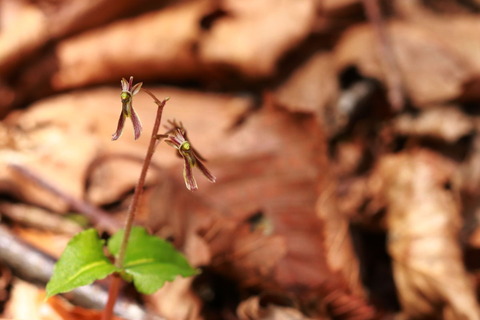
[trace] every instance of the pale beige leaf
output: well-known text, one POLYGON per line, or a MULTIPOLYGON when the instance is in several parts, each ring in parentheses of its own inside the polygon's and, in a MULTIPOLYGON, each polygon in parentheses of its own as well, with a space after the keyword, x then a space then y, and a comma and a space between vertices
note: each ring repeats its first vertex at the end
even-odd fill
POLYGON ((382 181, 382 192, 387 203, 388 250, 393 260, 394 277, 403 311, 408 318, 430 317, 454 320, 466 319, 471 320, 480 319, 480 315, 474 291, 474 284, 466 272, 462 258, 462 253, 458 239, 461 223, 460 206, 454 194, 447 186, 455 168, 449 161, 432 152, 421 150, 414 150, 400 154, 387 156, 381 159, 376 172, 382 181))

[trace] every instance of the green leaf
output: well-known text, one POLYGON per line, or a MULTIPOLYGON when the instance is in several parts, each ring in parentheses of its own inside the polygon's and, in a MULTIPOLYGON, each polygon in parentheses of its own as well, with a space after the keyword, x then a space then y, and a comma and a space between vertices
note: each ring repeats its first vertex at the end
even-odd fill
POLYGON ((70 240, 62 255, 55 265, 52 277, 46 287, 47 297, 60 293, 70 291, 78 287, 90 284, 96 280, 104 278, 118 269, 108 260, 104 254, 103 249, 103 242, 99 237, 96 229, 89 229, 79 233, 70 240))
MULTIPOLYGON (((138 291, 145 294, 152 294, 163 286, 166 281, 173 281, 177 275, 185 277, 197 274, 197 270, 191 267, 185 257, 179 252, 168 242, 157 237, 149 235, 145 229, 141 227, 133 227, 130 237, 124 261, 124 268, 126 273, 131 275, 135 286, 138 291)), ((122 230, 111 237, 108 243, 108 248, 112 254, 118 255, 121 241, 124 231, 122 230)))

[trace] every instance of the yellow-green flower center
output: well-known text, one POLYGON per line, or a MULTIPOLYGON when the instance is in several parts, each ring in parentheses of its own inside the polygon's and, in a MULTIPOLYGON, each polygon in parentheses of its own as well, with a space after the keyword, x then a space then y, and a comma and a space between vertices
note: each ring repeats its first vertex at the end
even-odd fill
POLYGON ((189 142, 187 141, 185 141, 185 143, 184 141, 180 147, 181 150, 184 151, 189 151, 191 148, 191 146, 189 142))
POLYGON ((122 92, 121 95, 121 100, 124 101, 129 99, 130 98, 130 94, 127 92, 122 92))

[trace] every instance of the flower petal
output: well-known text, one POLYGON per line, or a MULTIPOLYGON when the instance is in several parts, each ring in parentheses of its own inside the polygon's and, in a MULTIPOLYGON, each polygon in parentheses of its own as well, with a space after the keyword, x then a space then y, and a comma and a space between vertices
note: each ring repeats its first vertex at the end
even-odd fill
POLYGON ((200 159, 196 159, 196 165, 197 165, 199 169, 210 182, 215 183, 216 181, 216 177, 212 175, 208 169, 205 166, 200 159))
POLYGON ((124 78, 123 79, 122 77, 121 82, 122 91, 129 91, 129 85, 128 81, 124 78))
POLYGON ((184 156, 183 155, 184 163, 184 167, 183 174, 185 183, 188 190, 193 191, 197 190, 198 188, 196 181, 193 175, 193 171, 192 160, 188 155, 184 156))
POLYGON ((122 111, 119 118, 116 132, 112 135, 112 139, 113 141, 118 139, 121 135, 123 130, 126 116, 125 115, 123 111, 122 111))
POLYGON ((192 150, 196 158, 206 162, 207 161, 192 145, 192 150))
POLYGON ((140 90, 143 84, 143 82, 141 82, 136 84, 135 84, 132 89, 132 95, 133 95, 137 94, 140 90))
POLYGON ((130 116, 133 126, 134 130, 134 134, 135 140, 139 138, 141 134, 142 130, 142 125, 140 120, 133 107, 131 107, 131 118, 130 116))

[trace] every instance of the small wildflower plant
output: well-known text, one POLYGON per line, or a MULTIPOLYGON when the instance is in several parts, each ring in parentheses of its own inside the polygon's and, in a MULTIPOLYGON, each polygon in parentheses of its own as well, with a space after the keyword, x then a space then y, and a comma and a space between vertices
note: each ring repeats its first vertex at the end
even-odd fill
POLYGON ((151 294, 163 286, 166 281, 172 281, 178 276, 188 277, 197 274, 198 270, 190 266, 185 257, 168 242, 157 237, 149 235, 144 228, 133 225, 135 215, 144 186, 146 174, 158 141, 164 140, 167 144, 175 148, 184 161, 184 168, 183 175, 187 189, 193 191, 199 189, 193 174, 193 168, 197 167, 211 183, 217 180, 204 165, 205 160, 191 144, 187 137, 187 132, 182 123, 175 121, 168 121, 167 130, 164 134, 158 134, 163 110, 168 98, 160 101, 149 91, 142 88, 142 83, 133 84, 133 76, 128 81, 124 77, 121 81, 122 90, 121 95, 122 108, 116 131, 112 136, 112 140, 116 140, 121 136, 125 123, 126 118, 130 118, 134 129, 134 138, 138 140, 142 131, 142 126, 139 118, 133 107, 133 98, 141 89, 152 97, 158 108, 153 131, 138 183, 129 210, 124 228, 116 233, 106 242, 100 239, 98 232, 94 229, 89 229, 81 232, 71 239, 62 255, 55 266, 53 274, 46 288, 48 297, 64 292, 70 291, 77 287, 87 285, 96 280, 102 279, 109 275, 113 275, 109 299, 104 310, 103 319, 111 319, 119 285, 113 284, 121 278, 127 281, 132 281, 135 287, 140 293, 151 294), (113 258, 113 262, 105 253, 106 249, 113 258))

